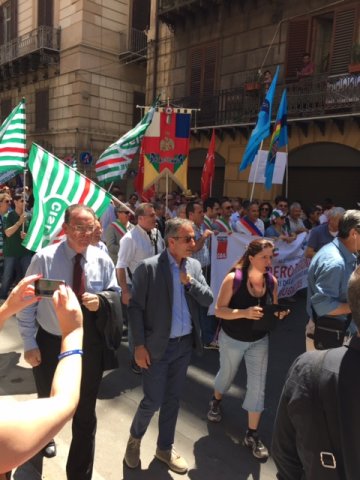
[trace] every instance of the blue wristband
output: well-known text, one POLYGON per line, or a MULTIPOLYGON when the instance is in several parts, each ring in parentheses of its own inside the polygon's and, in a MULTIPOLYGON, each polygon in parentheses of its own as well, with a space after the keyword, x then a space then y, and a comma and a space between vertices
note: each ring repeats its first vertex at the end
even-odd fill
POLYGON ((76 350, 69 350, 62 353, 58 355, 58 360, 60 360, 66 357, 73 355, 78 355, 82 356, 83 354, 83 350, 79 349, 74 349, 76 350))

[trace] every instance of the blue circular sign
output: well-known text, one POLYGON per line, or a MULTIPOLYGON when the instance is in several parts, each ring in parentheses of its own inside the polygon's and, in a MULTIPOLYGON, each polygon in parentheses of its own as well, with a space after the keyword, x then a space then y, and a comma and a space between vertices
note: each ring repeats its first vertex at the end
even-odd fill
POLYGON ((84 151, 86 152, 81 152, 80 157, 80 162, 85 165, 90 165, 92 162, 93 158, 91 153, 84 151))

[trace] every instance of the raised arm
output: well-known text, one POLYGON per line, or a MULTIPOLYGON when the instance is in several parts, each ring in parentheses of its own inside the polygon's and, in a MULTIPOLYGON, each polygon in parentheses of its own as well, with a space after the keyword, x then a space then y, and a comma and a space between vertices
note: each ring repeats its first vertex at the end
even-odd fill
MULTIPOLYGON (((0 471, 7 471, 25 462, 45 446, 74 414, 79 398, 81 374, 81 354, 73 353, 59 360, 53 381, 51 397, 44 399, 36 399, 19 403, 4 405, 0 412, 0 471)), ((70 288, 61 285, 59 290, 54 293, 55 308, 62 332, 62 339, 61 352, 81 351, 83 334, 82 325, 82 315, 80 307, 75 295, 70 288)))

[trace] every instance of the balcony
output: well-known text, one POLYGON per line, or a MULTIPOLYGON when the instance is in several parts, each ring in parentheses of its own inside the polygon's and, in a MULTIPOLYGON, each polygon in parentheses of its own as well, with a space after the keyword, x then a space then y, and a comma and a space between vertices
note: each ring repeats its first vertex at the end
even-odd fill
POLYGON ((147 34, 143 31, 132 28, 126 31, 120 32, 120 52, 119 58, 121 64, 137 63, 141 63, 146 62, 147 58, 147 34))
POLYGON ((159 5, 159 10, 158 15, 161 21, 174 28, 180 23, 183 24, 187 18, 192 18, 198 14, 206 15, 213 10, 219 5, 223 3, 227 5, 231 3, 231 0, 207 0, 160 0, 159 5))
MULTIPOLYGON (((288 107, 288 120, 293 121, 298 121, 302 122, 314 119, 338 118, 356 116, 360 118, 360 74, 345 74, 334 76, 315 76, 308 80, 287 84, 278 84, 277 91, 272 110, 272 119, 275 119, 283 88, 287 87, 288 107)), ((218 91, 213 95, 198 97, 188 97, 173 101, 175 104, 185 108, 197 108, 202 109, 197 113, 196 120, 197 127, 210 128, 208 127, 245 126, 252 125, 256 122, 260 107, 265 94, 261 84, 256 82, 250 85, 245 83, 239 88, 218 91)), ((195 126, 195 116, 193 116, 193 126, 195 126)))
POLYGON ((13 62, 21 58, 34 53, 39 52, 43 53, 48 52, 49 54, 54 53, 59 53, 60 49, 60 29, 56 29, 48 26, 41 26, 36 29, 13 40, 0 46, 0 67, 8 63, 13 62))
MULTIPOLYGON (((34 72, 41 66, 48 66, 59 62, 60 46, 60 29, 47 26, 41 26, 34 30, 0 46, 0 73, 1 89, 5 88, 3 82, 17 77, 28 72, 34 72)), ((12 88, 9 82, 8 88, 12 88)))

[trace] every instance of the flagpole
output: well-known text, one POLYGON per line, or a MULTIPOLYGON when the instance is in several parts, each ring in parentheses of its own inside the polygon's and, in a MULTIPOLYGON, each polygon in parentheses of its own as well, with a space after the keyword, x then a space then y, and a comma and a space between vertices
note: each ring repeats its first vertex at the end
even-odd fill
POLYGON ((286 143, 286 182, 285 195, 287 199, 288 197, 288 146, 286 143))
MULTIPOLYGON (((26 204, 26 198, 25 194, 26 184, 26 173, 27 171, 25 167, 24 171, 23 182, 23 196, 24 200, 23 205, 23 214, 25 214, 26 204)), ((25 222, 23 222, 22 224, 22 228, 21 230, 23 234, 25 230, 25 222)))
POLYGON ((168 184, 169 174, 167 168, 166 171, 166 186, 165 203, 165 212, 169 211, 168 210, 168 184))
POLYGON ((257 155, 257 159, 256 166, 254 174, 254 178, 252 188, 250 197, 250 201, 254 200, 253 199, 254 190, 255 186, 256 178, 257 173, 260 160, 260 156, 259 153, 262 149, 263 144, 263 140, 262 139, 257 155))

